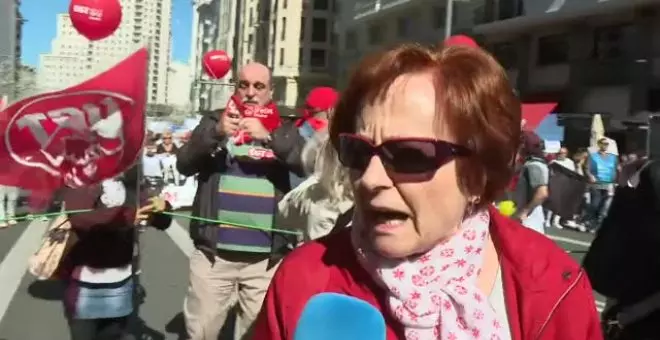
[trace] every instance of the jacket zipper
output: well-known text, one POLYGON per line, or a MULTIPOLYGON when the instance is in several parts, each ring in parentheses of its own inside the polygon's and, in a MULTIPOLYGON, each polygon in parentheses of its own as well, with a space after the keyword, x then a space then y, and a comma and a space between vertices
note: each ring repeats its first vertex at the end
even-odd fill
POLYGON ((543 333, 550 321, 554 313, 558 309, 559 305, 565 298, 575 287, 579 282, 584 274, 584 273, 581 269, 576 279, 564 292, 555 303, 553 307, 546 318, 535 339, 540 340, 543 333))

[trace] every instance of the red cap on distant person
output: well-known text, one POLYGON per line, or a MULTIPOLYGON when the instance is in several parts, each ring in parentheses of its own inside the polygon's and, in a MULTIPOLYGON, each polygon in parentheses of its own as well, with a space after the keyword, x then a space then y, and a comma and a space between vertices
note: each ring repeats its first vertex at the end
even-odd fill
POLYGON ((522 132, 522 145, 524 150, 528 150, 543 149, 543 145, 544 143, 540 136, 536 133, 532 131, 526 130, 522 132))
POLYGON ((335 107, 339 98, 339 94, 334 88, 330 87, 316 87, 310 91, 306 99, 306 105, 308 108, 320 111, 323 111, 331 109, 335 107))
POLYGON ((479 47, 475 40, 472 38, 468 36, 464 35, 455 35, 448 38, 444 41, 444 45, 447 46, 462 46, 475 47, 475 48, 479 47))

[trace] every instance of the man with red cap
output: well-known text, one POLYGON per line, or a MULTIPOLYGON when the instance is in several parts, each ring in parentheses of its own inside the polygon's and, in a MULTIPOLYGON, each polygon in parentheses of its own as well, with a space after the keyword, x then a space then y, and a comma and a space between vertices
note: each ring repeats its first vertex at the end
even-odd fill
POLYGON ((306 139, 311 138, 316 132, 321 131, 327 128, 328 122, 332 115, 337 102, 339 98, 338 92, 333 87, 316 87, 309 93, 306 99, 302 117, 296 123, 299 128, 301 135, 306 139))
MULTIPOLYGON (((295 122, 298 129, 298 140, 289 146, 289 153, 294 153, 299 155, 298 159, 301 159, 305 145, 319 132, 327 130, 329 120, 334 112, 335 107, 339 97, 338 91, 331 87, 316 87, 309 92, 305 101, 305 106, 301 109, 302 113, 302 117, 295 122)), ((297 187, 305 178, 307 174, 295 173, 290 176, 290 181, 293 188, 297 187)))
POLYGON ((544 157, 544 142, 536 133, 529 131, 524 131, 522 137, 521 145, 519 155, 524 162, 520 171, 520 175, 516 184, 514 196, 517 209, 514 217, 520 220, 523 225, 544 234, 544 223, 543 204, 549 196, 548 186, 549 178, 549 169, 546 161, 544 157))

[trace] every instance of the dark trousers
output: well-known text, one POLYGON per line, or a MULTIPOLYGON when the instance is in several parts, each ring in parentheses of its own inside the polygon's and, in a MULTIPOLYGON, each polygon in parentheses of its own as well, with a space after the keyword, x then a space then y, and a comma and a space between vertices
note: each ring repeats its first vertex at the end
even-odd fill
POLYGON ((608 189, 599 189, 591 188, 589 192, 590 192, 590 197, 589 220, 591 229, 597 230, 600 226, 607 215, 612 198, 609 194, 608 189))
POLYGON ((71 340, 128 340, 134 338, 128 332, 128 317, 122 317, 120 318, 92 319, 70 319, 69 324, 71 340))

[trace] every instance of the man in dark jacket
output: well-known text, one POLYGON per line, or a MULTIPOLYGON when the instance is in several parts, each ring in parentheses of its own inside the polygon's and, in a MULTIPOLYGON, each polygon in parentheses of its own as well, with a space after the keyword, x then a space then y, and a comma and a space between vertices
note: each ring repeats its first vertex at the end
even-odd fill
MULTIPOLYGON (((187 176, 198 175, 198 187, 192 209, 192 215, 212 220, 222 220, 220 224, 191 221, 190 234, 196 248, 190 259, 190 284, 184 307, 188 338, 192 340, 209 340, 217 338, 238 291, 238 301, 241 309, 237 322, 237 338, 249 338, 249 330, 261 307, 265 293, 279 261, 295 244, 295 235, 281 234, 271 229, 280 227, 276 220, 277 201, 290 190, 289 171, 302 175, 300 155, 304 142, 293 123, 286 123, 270 133, 258 118, 246 117, 226 109, 222 114, 216 113, 205 116, 194 130, 188 143, 177 151, 177 168, 180 173, 187 176), (236 158, 232 152, 233 138, 239 131, 247 135, 258 150, 271 149, 276 159, 248 159, 243 155, 236 158), (236 227, 242 224, 255 228, 236 227)), ((234 99, 242 107, 273 108, 270 72, 264 65, 253 63, 244 66, 240 72, 234 99)))

